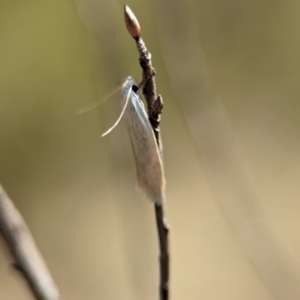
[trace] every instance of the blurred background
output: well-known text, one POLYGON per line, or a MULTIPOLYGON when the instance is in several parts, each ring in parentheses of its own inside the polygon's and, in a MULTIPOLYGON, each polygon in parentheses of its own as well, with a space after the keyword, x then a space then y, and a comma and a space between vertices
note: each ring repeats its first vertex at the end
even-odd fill
MULTIPOLYGON (((167 215, 171 226, 171 299, 219 299, 241 300, 299 299, 300 291, 299 255, 300 247, 299 189, 300 167, 300 101, 300 76, 299 1, 175 0, 136 1, 130 0, 128 4, 137 16, 157 74, 157 90, 163 97, 165 105, 161 128, 164 147, 164 158, 167 183, 167 215)), ((93 111, 78 116, 78 110, 104 98, 123 78, 130 75, 140 80, 141 76, 135 44, 126 30, 123 19, 123 2, 111 0, 45 1, 12 1, 0 0, 0 182, 25 218, 61 292, 64 299, 158 299, 158 249, 153 205, 135 191, 135 169, 128 136, 123 122, 107 137, 101 139, 101 134, 114 123, 121 110, 118 94, 93 111)), ((2 240, 0 246, 0 300, 33 299, 22 279, 11 267, 11 259, 2 240)))

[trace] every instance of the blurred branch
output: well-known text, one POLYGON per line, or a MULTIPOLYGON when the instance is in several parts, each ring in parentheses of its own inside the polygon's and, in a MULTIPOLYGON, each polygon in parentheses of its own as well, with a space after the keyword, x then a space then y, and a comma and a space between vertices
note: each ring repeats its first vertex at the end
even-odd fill
POLYGON ((24 220, 19 212, 0 185, 0 231, 6 243, 11 254, 15 261, 14 265, 21 273, 27 282, 34 295, 37 300, 56 300, 60 299, 59 292, 41 255, 37 248, 28 228, 27 227, 24 220))
MULTIPOLYGON (((161 151, 160 128, 159 130, 160 121, 163 105, 162 97, 157 95, 155 78, 156 72, 152 65, 151 55, 148 51, 144 42, 140 35, 140 26, 138 21, 133 13, 128 6, 124 6, 125 23, 128 31, 136 42, 137 49, 140 57, 139 58, 140 65, 143 71, 143 78, 139 87, 143 86, 143 93, 147 103, 149 120, 151 124, 157 144, 161 155, 161 151)), ((165 216, 164 203, 155 203, 155 210, 157 230, 159 239, 160 259, 160 286, 159 288, 160 300, 169 300, 169 246, 168 239, 169 227, 165 216)))
POLYGON ((275 299, 284 300, 300 300, 300 271, 298 258, 293 252, 286 241, 280 236, 272 223, 268 218, 263 208, 261 199, 253 184, 245 163, 240 151, 227 114, 221 103, 215 97, 212 89, 204 55, 199 41, 197 23, 192 10, 186 1, 173 1, 171 11, 168 2, 155 0, 154 4, 156 9, 155 14, 159 22, 161 47, 168 72, 173 83, 174 93, 181 101, 181 106, 198 152, 204 162, 209 179, 217 199, 221 205, 232 228, 249 257, 262 277, 266 285, 275 299))

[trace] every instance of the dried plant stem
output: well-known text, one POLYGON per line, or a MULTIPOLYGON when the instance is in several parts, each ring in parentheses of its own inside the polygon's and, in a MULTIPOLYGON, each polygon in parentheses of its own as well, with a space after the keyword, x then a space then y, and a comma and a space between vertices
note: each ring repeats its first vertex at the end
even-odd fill
MULTIPOLYGON (((151 55, 148 51, 144 42, 140 35, 140 26, 135 16, 128 6, 124 6, 125 23, 128 31, 135 41, 139 55, 139 62, 143 72, 142 76, 143 78, 140 86, 143 86, 143 93, 147 103, 149 120, 153 129, 157 144, 161 151, 160 131, 159 128, 161 115, 163 107, 163 101, 161 95, 157 96, 155 78, 156 72, 152 65, 151 55)), ((169 249, 168 236, 169 228, 164 210, 164 205, 155 204, 155 208, 156 222, 159 240, 160 258, 160 284, 159 288, 160 300, 169 300, 169 249)))
MULTIPOLYGON (((160 131, 159 129, 160 117, 162 110, 163 104, 161 96, 156 98, 155 70, 152 66, 151 59, 151 54, 147 50, 144 41, 139 37, 136 41, 137 46, 140 56, 140 65, 143 70, 143 81, 145 81, 143 88, 143 93, 147 102, 149 120, 152 126, 159 149, 161 149, 160 131)), ((155 210, 157 229, 159 238, 160 260, 160 284, 159 288, 160 294, 160 300, 169 300, 169 260, 168 237, 169 229, 165 215, 164 209, 164 205, 155 204, 155 210)))
POLYGON ((152 126, 154 133, 159 149, 161 149, 160 133, 159 124, 160 126, 161 115, 163 107, 163 100, 160 94, 157 98, 156 85, 155 78, 156 72, 152 65, 151 58, 151 54, 147 50, 146 46, 142 38, 138 37, 136 40, 136 44, 140 57, 139 59, 140 65, 143 71, 143 81, 142 79, 143 87, 143 94, 147 102, 147 106, 148 110, 149 120, 152 126))
POLYGON ((157 229, 158 231, 160 251, 160 300, 165 300, 169 299, 169 252, 168 237, 169 227, 167 221, 164 217, 164 207, 159 205, 155 204, 155 209, 157 229))
POLYGON ((148 112, 149 120, 152 126, 156 139, 158 145, 161 150, 159 128, 161 115, 163 107, 163 101, 161 95, 157 96, 155 78, 156 72, 153 66, 152 67, 151 55, 148 51, 144 42, 140 35, 140 26, 135 16, 128 6, 125 5, 124 9, 125 21, 126 26, 130 34, 134 39, 136 43, 137 48, 139 55, 139 62, 141 67, 143 71, 142 76, 142 81, 140 86, 143 86, 143 93, 147 103, 148 112))
POLYGON ((19 270, 27 282, 32 292, 37 300, 56 300, 60 299, 59 292, 43 259, 36 245, 24 220, 19 212, 0 185, 0 231, 6 243, 11 254, 15 261, 14 263, 15 267, 19 270))

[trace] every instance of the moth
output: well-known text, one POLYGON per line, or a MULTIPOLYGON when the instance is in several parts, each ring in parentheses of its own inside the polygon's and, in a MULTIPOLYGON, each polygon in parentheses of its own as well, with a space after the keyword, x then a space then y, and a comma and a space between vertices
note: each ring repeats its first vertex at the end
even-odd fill
POLYGON ((104 136, 111 132, 118 124, 122 118, 124 118, 129 135, 135 163, 137 176, 137 186, 147 198, 159 205, 163 205, 165 198, 165 181, 163 164, 161 154, 159 149, 143 102, 138 93, 139 84, 133 77, 127 77, 124 81, 121 90, 121 99, 122 111, 116 123, 101 136, 104 136))

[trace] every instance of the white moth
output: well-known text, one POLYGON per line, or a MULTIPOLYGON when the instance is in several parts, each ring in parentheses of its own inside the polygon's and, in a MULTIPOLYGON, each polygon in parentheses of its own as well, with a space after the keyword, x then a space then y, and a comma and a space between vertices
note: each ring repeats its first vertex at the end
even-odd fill
POLYGON ((156 142, 154 134, 143 103, 139 95, 132 89, 134 87, 138 88, 138 82, 131 77, 127 77, 123 83, 121 95, 121 103, 123 108, 120 116, 114 125, 101 136, 104 136, 111 132, 118 124, 124 115, 130 139, 137 172, 137 184, 139 188, 149 199, 157 204, 162 205, 165 199, 165 184, 163 164, 160 152, 156 142))

